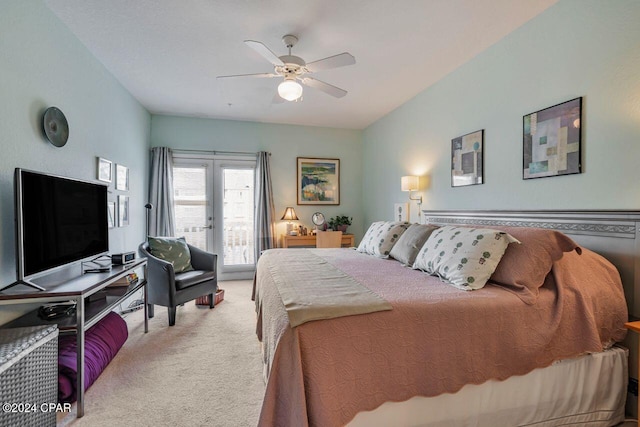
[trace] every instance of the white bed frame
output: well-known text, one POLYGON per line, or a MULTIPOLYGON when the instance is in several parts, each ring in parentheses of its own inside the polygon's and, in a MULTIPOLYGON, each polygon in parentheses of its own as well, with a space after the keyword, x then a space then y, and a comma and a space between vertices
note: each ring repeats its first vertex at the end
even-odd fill
MULTIPOLYGON (((475 225, 488 228, 492 226, 535 227, 561 231, 572 238, 580 245, 590 249, 606 258, 616 266, 621 275, 630 318, 634 321, 640 317, 640 211, 622 210, 517 210, 490 211, 474 210, 440 210, 434 211, 422 210, 421 222, 442 225, 475 225)), ((423 423, 425 406, 429 404, 424 398, 415 398, 403 403, 386 403, 376 410, 369 413, 359 414, 351 425, 365 425, 373 420, 380 421, 384 419, 408 420, 414 417, 408 425, 441 425, 428 422, 423 423), (418 403, 412 408, 410 404, 414 399, 418 403), (357 424, 363 420, 366 424, 357 424)), ((638 378, 638 345, 636 334, 629 334, 623 344, 629 351, 629 375, 634 378, 638 378)), ((636 397, 627 393, 626 404, 626 412, 635 416, 638 412, 636 397)), ((453 408, 462 408, 472 395, 461 396, 462 401, 453 402, 453 408)), ((627 366, 615 368, 619 379, 623 368, 626 372, 627 366)), ((443 407, 445 400, 437 401, 435 408, 443 407)), ((589 380, 578 373, 577 380, 589 380)), ((514 388, 505 395, 515 395, 514 388)), ((577 376, 572 374, 571 379, 561 380, 569 382, 577 376)), ((596 397, 594 401, 600 402, 604 399, 596 397)), ((492 394, 496 390, 490 389, 487 394, 492 394)), ((535 406, 539 401, 529 402, 535 406)), ((545 402, 539 402, 542 409, 545 402)), ((457 396, 448 394, 447 398, 457 396)), ((617 391, 622 387, 618 384, 617 391)), ((552 366, 541 371, 549 370, 552 366)), ((613 358, 620 359, 619 355, 613 358)), ((584 360, 587 364, 592 362, 584 360)))

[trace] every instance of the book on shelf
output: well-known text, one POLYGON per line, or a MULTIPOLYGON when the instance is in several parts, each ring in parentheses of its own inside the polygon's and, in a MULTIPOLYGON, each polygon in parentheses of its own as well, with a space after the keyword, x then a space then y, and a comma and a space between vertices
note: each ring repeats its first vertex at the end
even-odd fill
POLYGON ((136 273, 132 272, 122 277, 111 284, 108 286, 121 287, 127 287, 137 283, 138 281, 138 277, 136 273))

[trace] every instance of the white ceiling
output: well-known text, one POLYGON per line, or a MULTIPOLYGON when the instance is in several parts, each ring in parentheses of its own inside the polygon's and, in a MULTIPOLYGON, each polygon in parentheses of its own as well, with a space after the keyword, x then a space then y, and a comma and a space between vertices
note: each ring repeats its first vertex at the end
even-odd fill
POLYGON ((122 84, 135 97, 152 113, 251 121, 362 129, 427 88, 556 2, 551 0, 183 0, 45 0, 51 9, 122 84), (280 79, 244 79, 216 80, 218 75, 272 72, 273 66, 242 42, 248 39, 261 41, 279 56, 287 53, 281 39, 284 34, 295 34, 300 40, 291 52, 309 62, 347 51, 356 57, 356 65, 318 72, 313 77, 349 91, 344 98, 337 99, 311 88, 305 88, 302 102, 271 103, 280 79))

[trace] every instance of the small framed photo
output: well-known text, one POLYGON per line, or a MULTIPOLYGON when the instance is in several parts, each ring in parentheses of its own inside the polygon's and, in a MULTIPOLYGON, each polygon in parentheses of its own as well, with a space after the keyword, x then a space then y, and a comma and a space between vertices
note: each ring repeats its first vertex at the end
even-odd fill
POLYGON ((118 198, 118 227, 129 226, 129 196, 119 195, 118 198))
POLYGON ((393 221, 396 221, 405 222, 409 221, 409 204, 407 203, 397 203, 395 204, 394 205, 394 217, 393 221))
POLYGON ((479 130, 453 139, 451 143, 451 183, 452 187, 475 185, 483 183, 483 158, 484 130, 479 130))
POLYGON ((116 164, 116 190, 129 191, 129 170, 127 167, 120 164, 116 164))
POLYGON ((340 159, 313 158, 309 158, 297 157, 297 205, 340 205, 340 159))
POLYGON ((106 159, 98 157, 97 160, 97 178, 98 180, 110 183, 112 182, 112 162, 106 159))
POLYGON ((529 179, 581 173, 581 110, 582 98, 580 97, 569 101, 523 116, 523 179, 529 179))
POLYGON ((116 202, 112 201, 108 201, 108 228, 114 228, 116 225, 116 202))

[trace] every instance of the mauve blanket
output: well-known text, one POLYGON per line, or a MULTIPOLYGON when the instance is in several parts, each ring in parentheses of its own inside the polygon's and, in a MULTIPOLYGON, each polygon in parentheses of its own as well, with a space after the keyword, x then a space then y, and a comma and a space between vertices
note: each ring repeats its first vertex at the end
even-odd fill
MULTIPOLYGON (((84 376, 85 390, 89 388, 115 356, 128 337, 127 323, 116 312, 111 312, 97 323, 85 332, 85 371, 84 376)), ((75 335, 68 335, 59 337, 59 348, 58 365, 59 369, 58 384, 58 398, 60 402, 76 402, 77 368, 77 348, 75 335)))
POLYGON ((256 294, 258 298, 258 336, 262 339, 267 386, 259 422, 259 426, 342 426, 351 420, 357 412, 374 409, 386 401, 403 401, 415 396, 434 396, 444 393, 454 393, 467 383, 480 384, 490 379, 503 380, 514 375, 522 375, 536 368, 548 366, 554 361, 604 349, 625 336, 624 323, 627 319, 627 310, 619 275, 613 266, 597 254, 584 249, 581 256, 575 252, 566 253, 553 267, 534 304, 526 304, 514 293, 490 284, 479 290, 468 292, 457 289, 421 272, 404 267, 397 261, 380 259, 348 249, 280 249, 295 259, 299 251, 312 251, 392 304, 393 310, 310 322, 291 329, 283 303, 275 287, 268 266, 271 261, 287 262, 266 252, 259 260, 256 276, 256 294))

